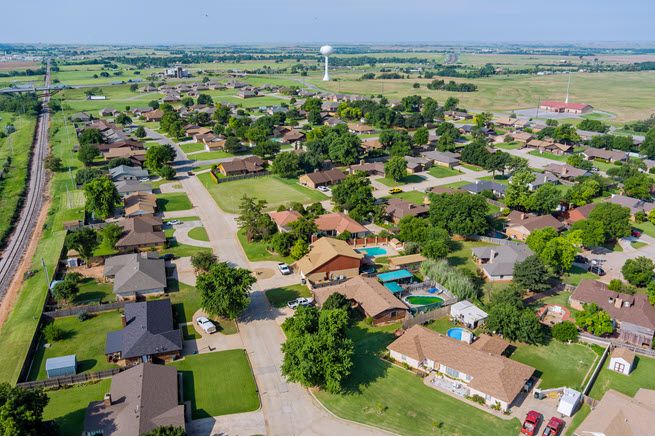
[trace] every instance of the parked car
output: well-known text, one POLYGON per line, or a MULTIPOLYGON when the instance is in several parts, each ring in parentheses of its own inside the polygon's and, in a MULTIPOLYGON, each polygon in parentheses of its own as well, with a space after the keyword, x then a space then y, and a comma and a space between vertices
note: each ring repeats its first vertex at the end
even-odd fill
POLYGON ((388 190, 389 195, 390 194, 397 194, 403 192, 403 190, 402 189, 398 187, 395 187, 388 190))
POLYGON ((317 190, 321 191, 322 192, 328 192, 329 190, 330 189, 326 186, 325 186, 319 185, 321 186, 317 186, 317 190))
POLYGON ((150 180, 150 178, 148 177, 142 177, 144 178, 140 178, 139 181, 140 182, 149 182, 150 180))
POLYGON ((164 259, 166 261, 170 261, 174 259, 176 259, 175 258, 174 254, 170 253, 167 253, 162 255, 162 259, 164 259))
POLYGON ((631 231, 631 235, 636 238, 640 238, 642 234, 642 232, 640 230, 636 229, 632 229, 631 231))
POLYGON ((532 436, 536 435, 537 432, 540 425, 543 420, 543 415, 537 411, 531 410, 527 414, 526 418, 524 421, 521 429, 521 433, 525 435, 532 436))
POLYGON ((592 265, 588 267, 588 271, 599 276, 603 276, 606 274, 605 270, 601 267, 597 265, 592 265))
POLYGON ((278 263, 277 268, 278 266, 278 269, 282 275, 288 275, 292 273, 292 272, 289 266, 285 263, 278 263))
POLYGON ((182 223, 180 220, 176 219, 172 220, 170 220, 165 223, 168 225, 178 225, 182 223))
POLYGON ((210 320, 205 317, 200 317, 196 318, 196 322, 204 332, 210 334, 216 332, 216 326, 210 320))
POLYGON ((301 297, 288 302, 287 305, 290 309, 295 309, 299 307, 300 306, 309 306, 313 304, 315 299, 311 298, 303 298, 301 297))
POLYGON ((589 264, 589 259, 581 255, 576 255, 574 259, 575 264, 576 263, 585 264, 589 264))
POLYGON ((560 435, 566 423, 562 419, 553 416, 550 419, 548 423, 544 429, 542 435, 547 436, 555 436, 560 435))
POLYGON ((194 174, 194 172, 192 171, 188 171, 187 174, 189 176, 193 176, 194 174))

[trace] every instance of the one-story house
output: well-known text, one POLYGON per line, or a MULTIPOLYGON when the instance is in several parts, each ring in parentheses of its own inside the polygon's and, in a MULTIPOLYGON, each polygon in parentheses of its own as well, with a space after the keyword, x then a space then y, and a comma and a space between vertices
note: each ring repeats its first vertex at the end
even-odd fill
POLYGON ((354 306, 362 310, 365 316, 373 318, 373 324, 378 324, 389 323, 404 319, 408 312, 408 307, 375 278, 356 276, 340 284, 314 289, 313 294, 316 301, 319 306, 323 305, 329 296, 335 293, 340 293, 353 302, 354 306))
POLYGON ((539 216, 529 215, 523 220, 517 220, 505 230, 506 235, 510 238, 522 241, 526 240, 530 234, 536 230, 547 227, 551 227, 559 231, 564 229, 565 225, 550 214, 549 214, 539 216))
POLYGON ((330 186, 342 181, 346 178, 346 175, 340 170, 336 168, 324 171, 315 170, 314 172, 305 174, 299 177, 299 183, 314 189, 320 186, 330 186))
POLYGON ((152 194, 152 184, 145 182, 141 182, 135 179, 128 179, 124 180, 120 180, 114 183, 119 194, 124 197, 137 193, 147 193, 152 194))
POLYGON ((244 158, 236 159, 218 164, 218 170, 225 176, 231 176, 247 174, 255 174, 264 171, 264 161, 255 155, 244 158))
POLYGON ((148 170, 138 167, 128 166, 124 165, 120 165, 109 170, 109 174, 112 181, 116 182, 126 180, 138 180, 144 178, 148 178, 149 174, 148 170))
POLYGON ((294 210, 286 210, 282 211, 277 211, 269 212, 269 215, 275 223, 277 227, 279 232, 289 232, 291 229, 290 225, 294 222, 302 217, 302 214, 294 210))
POLYGON ((460 164, 460 159, 459 161, 460 153, 433 151, 429 151, 421 153, 424 158, 428 159, 436 165, 452 168, 460 164))
POLYGON ((422 172, 427 170, 431 167, 432 163, 430 159, 423 157, 405 156, 404 158, 407 164, 406 167, 408 173, 413 174, 422 172))
POLYGON ((163 295, 167 285, 165 263, 156 252, 138 253, 119 255, 110 257, 105 260, 104 271, 104 276, 113 280, 113 291, 117 296, 119 300, 133 300, 143 296, 163 295))
POLYGON ((141 215, 152 214, 156 213, 156 197, 154 194, 144 193, 136 193, 125 197, 124 200, 124 213, 126 217, 133 217, 141 215))
POLYGON ((578 221, 588 219, 589 215, 598 204, 596 203, 591 203, 575 208, 571 209, 566 212, 566 221, 568 224, 572 224, 578 221))
POLYGON ((107 333, 105 351, 108 362, 112 362, 122 367, 127 367, 146 362, 162 363, 171 361, 180 357, 183 349, 183 340, 181 330, 175 328, 173 319, 171 303, 169 299, 163 299, 127 303, 124 308, 124 313, 121 317, 123 329, 107 333))
POLYGON ((515 243, 506 245, 477 247, 472 249, 473 257, 487 279, 492 282, 509 281, 513 279, 513 272, 515 264, 524 260, 533 254, 532 250, 522 243, 515 243))
POLYGON ((477 180, 474 182, 460 187, 461 190, 466 191, 472 194, 479 194, 485 191, 489 191, 493 193, 496 197, 504 197, 506 190, 507 186, 493 181, 483 180, 477 180))
POLYGON ((588 147, 582 153, 585 159, 590 160, 599 159, 611 162, 623 162, 627 161, 629 157, 627 153, 623 151, 617 150, 610 150, 602 149, 598 148, 588 147))
POLYGON ((314 220, 319 234, 331 237, 335 237, 345 232, 350 233, 353 238, 362 238, 371 232, 358 222, 345 214, 340 212, 334 212, 321 215, 314 220))
POLYGON ((643 200, 627 196, 615 194, 612 194, 610 198, 606 200, 607 202, 619 205, 630 209, 631 215, 634 220, 634 215, 641 211, 647 214, 652 210, 655 209, 655 203, 643 201, 643 200))
POLYGON ((163 224, 161 219, 152 215, 146 214, 126 218, 119 220, 118 224, 123 228, 124 232, 123 236, 119 239, 115 246, 119 251, 124 252, 139 250, 161 250, 166 242, 166 238, 162 229, 163 224))
POLYGON ((364 255, 357 252, 344 241, 327 237, 322 237, 310 245, 310 252, 293 264, 294 270, 300 272, 301 277, 313 283, 317 283, 335 280, 341 278, 350 278, 358 275, 364 255))
POLYGON ((110 392, 106 393, 103 400, 91 402, 87 407, 84 419, 84 435, 147 435, 156 428, 166 426, 185 428, 185 407, 179 403, 178 371, 175 367, 144 363, 112 376, 110 392))
POLYGON ((428 215, 429 211, 429 205, 418 205, 400 198, 389 198, 385 207, 385 214, 391 222, 397 224, 403 218, 407 216, 423 217, 428 215))
POLYGON ((534 368, 502 356, 480 350, 469 344, 438 333, 421 325, 415 325, 409 329, 387 347, 392 358, 413 368, 429 372, 439 372, 433 377, 459 384, 467 391, 466 396, 480 396, 488 406, 497 406, 503 411, 507 411, 519 395, 525 384, 535 372, 534 368))
POLYGON ((562 164, 552 163, 544 166, 544 171, 550 172, 556 176, 561 179, 567 180, 571 180, 579 177, 586 176, 590 174, 587 170, 580 169, 572 166, 568 164, 562 164))
POLYGON ((372 162, 368 163, 364 162, 359 163, 361 164, 351 165, 348 169, 348 173, 351 174, 358 172, 363 172, 370 176, 376 175, 377 176, 384 176, 385 172, 384 163, 380 162, 372 162))
POLYGON ((599 402, 577 428, 575 434, 579 436, 629 436, 652 435, 655 428, 655 390, 640 388, 633 397, 628 396, 613 389, 608 390, 599 402))

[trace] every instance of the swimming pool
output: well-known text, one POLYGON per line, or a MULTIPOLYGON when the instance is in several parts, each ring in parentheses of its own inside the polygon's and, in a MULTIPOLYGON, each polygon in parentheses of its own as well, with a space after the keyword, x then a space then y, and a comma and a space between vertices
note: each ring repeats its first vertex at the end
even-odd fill
POLYGON ((453 327, 455 328, 451 328, 447 331, 447 335, 450 337, 460 341, 467 341, 467 339, 471 337, 471 332, 463 328, 459 327, 453 327))
POLYGON ((433 296, 412 295, 405 298, 405 301, 410 304, 416 306, 432 305, 442 303, 443 299, 439 297, 433 296))
POLYGON ((387 253, 386 249, 379 247, 369 247, 365 248, 361 248, 356 250, 361 253, 363 253, 362 252, 371 257, 374 257, 386 255, 387 253))

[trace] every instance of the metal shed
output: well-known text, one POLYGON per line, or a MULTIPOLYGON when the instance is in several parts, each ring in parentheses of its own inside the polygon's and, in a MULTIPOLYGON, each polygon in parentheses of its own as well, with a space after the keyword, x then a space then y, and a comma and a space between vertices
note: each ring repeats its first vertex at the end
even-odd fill
POLYGON ((47 359, 45 367, 48 378, 52 378, 64 376, 70 376, 75 375, 77 370, 76 367, 77 364, 76 359, 76 355, 71 355, 56 357, 47 359))

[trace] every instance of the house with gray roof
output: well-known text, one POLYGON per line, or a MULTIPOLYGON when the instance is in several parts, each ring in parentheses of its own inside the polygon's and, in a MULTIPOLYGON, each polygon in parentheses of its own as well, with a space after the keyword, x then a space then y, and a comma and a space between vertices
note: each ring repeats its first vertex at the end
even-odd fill
POLYGON ((111 179, 115 182, 127 180, 137 180, 143 178, 148 178, 149 174, 147 170, 140 167, 136 167, 124 165, 120 165, 109 170, 109 174, 111 179))
POLYGON ((140 182, 134 179, 129 179, 125 180, 120 180, 113 183, 116 187, 119 194, 123 197, 136 193, 152 193, 152 185, 149 183, 140 182))
POLYGON ((113 290, 119 300, 127 299, 131 300, 141 296, 161 294, 164 292, 167 285, 166 276, 165 261, 155 252, 143 252, 115 256, 105 259, 104 274, 107 278, 113 279, 113 290))
POLYGON ((103 400, 93 401, 88 405, 84 419, 83 435, 146 435, 154 429, 162 426, 185 427, 185 406, 179 404, 178 372, 175 367, 146 363, 131 368, 112 377, 110 392, 106 393, 103 400))
POLYGON ((560 183, 559 179, 553 174, 549 172, 545 172, 543 173, 534 173, 535 179, 530 183, 528 185, 529 191, 533 191, 537 189, 541 186, 547 183, 558 184, 560 183))
POLYGON ((183 346, 183 340, 181 330, 174 327, 171 303, 169 299, 163 299, 129 303, 125 305, 121 321, 124 327, 120 330, 107 333, 105 351, 108 361, 113 362, 122 367, 127 367, 145 362, 151 362, 160 363, 170 361, 180 357, 183 346))
POLYGON ((436 165, 438 165, 451 168, 460 164, 460 159, 459 161, 460 154, 451 152, 431 151, 420 153, 423 157, 431 161, 436 165))
POLYGON ((615 194, 612 194, 610 198, 606 201, 618 205, 629 208, 632 216, 641 211, 647 214, 655 208, 655 203, 643 201, 643 200, 627 196, 615 194))
POLYGON ((495 196, 500 197, 505 196, 506 186, 493 181, 483 180, 476 180, 474 183, 468 184, 461 187, 460 189, 468 192, 472 194, 479 194, 485 191, 491 191, 495 196))
POLYGON ((525 244, 521 243, 508 242, 508 244, 504 245, 477 247, 472 249, 473 257, 488 280, 492 282, 503 281, 511 281, 513 277, 514 264, 524 261, 528 257, 534 254, 525 244))

